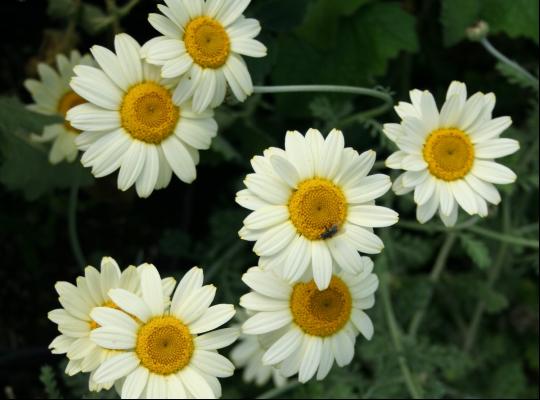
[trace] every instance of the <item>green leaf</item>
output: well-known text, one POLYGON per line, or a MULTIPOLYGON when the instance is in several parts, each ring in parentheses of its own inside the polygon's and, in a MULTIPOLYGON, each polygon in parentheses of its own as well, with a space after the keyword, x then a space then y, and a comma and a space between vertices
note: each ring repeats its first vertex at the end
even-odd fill
POLYGON ((501 293, 496 291, 484 283, 479 284, 477 289, 478 291, 477 293, 484 303, 487 312, 491 314, 495 314, 500 312, 507 308, 509 303, 507 297, 501 293))
POLYGON ((466 34, 466 29, 475 23, 479 17, 481 5, 479 0, 443 0, 441 7, 441 21, 443 28, 443 41, 446 46, 450 46, 454 45, 463 39, 466 34))
POLYGON ((538 29, 539 21, 539 4, 538 0, 482 0, 482 6, 481 17, 489 23, 491 32, 496 33, 503 32, 513 38, 522 37, 532 39, 537 45, 539 42, 539 33, 538 29))
POLYGON ((28 132, 40 133, 46 124, 58 122, 58 118, 45 116, 29 111, 18 100, 10 98, 0 98, 0 135, 2 139, 0 143, 0 153, 2 157, 2 163, 0 167, 0 182, 6 186, 9 190, 22 191, 25 198, 30 201, 58 188, 67 188, 76 183, 80 185, 87 185, 92 183, 93 179, 89 171, 85 169, 78 163, 63 163, 52 166, 48 160, 48 151, 46 147, 30 142, 28 132))
POLYGON ((476 238, 471 235, 464 234, 460 236, 461 243, 464 250, 474 263, 477 266, 481 269, 486 269, 491 266, 492 260, 488 248, 484 242, 476 238))
POLYGON ((258 0, 252 2, 247 11, 248 16, 258 19, 261 24, 264 31, 276 31, 278 32, 287 31, 302 23, 309 0, 258 0))
POLYGON ((111 17, 106 15, 102 9, 96 6, 91 4, 83 3, 81 9, 80 23, 82 28, 89 34, 94 35, 101 32, 114 21, 111 17))
POLYGON ((39 378, 43 385, 44 385, 44 389, 48 399, 61 399, 63 398, 60 393, 58 389, 58 384, 56 378, 55 373, 52 367, 48 365, 44 365, 46 366, 41 367, 39 378))
POLYGON ((538 85, 526 77, 521 73, 520 73, 505 63, 500 62, 496 64, 496 68, 500 74, 504 76, 510 83, 526 89, 532 89, 538 93, 538 85))
POLYGON ((66 19, 72 16, 76 12, 77 8, 76 2, 73 0, 48 0, 47 12, 50 17, 58 19, 66 19))
MULTIPOLYGON (((318 33, 315 29, 311 32, 300 30, 303 40, 298 37, 288 35, 279 37, 279 56, 272 74, 273 84, 326 84, 371 85, 376 77, 385 73, 390 60, 403 51, 415 51, 419 48, 415 27, 415 18, 404 11, 399 3, 390 3, 371 3, 360 8, 352 17, 340 17, 337 28, 336 40, 331 48, 323 49, 313 45, 327 40, 323 29, 318 33), (310 37, 309 41, 305 38, 310 37)), ((280 112, 290 116, 302 116, 309 115, 308 104, 313 100, 311 95, 283 95, 277 98, 280 112)), ((333 19, 330 14, 327 20, 333 19)))

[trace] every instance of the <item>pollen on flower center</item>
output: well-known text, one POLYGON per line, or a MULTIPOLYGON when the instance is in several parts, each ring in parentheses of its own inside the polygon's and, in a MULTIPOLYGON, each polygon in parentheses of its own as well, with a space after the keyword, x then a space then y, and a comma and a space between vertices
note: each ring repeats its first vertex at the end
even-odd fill
POLYGON ((179 118, 179 108, 173 103, 170 91, 162 86, 153 82, 145 82, 131 87, 124 97, 120 111, 122 125, 129 134, 134 138, 147 143, 154 144, 159 144, 173 133, 179 118))
POLYGON ((175 373, 183 369, 190 361, 194 351, 194 343, 188 327, 175 317, 169 316, 157 317, 149 321, 139 329, 137 336, 135 351, 143 366, 153 373, 161 375, 167 375, 175 373))
POLYGON ((307 283, 299 283, 294 286, 290 301, 290 306, 294 322, 306 333, 310 335, 322 337, 330 336, 340 331, 349 320, 352 307, 352 299, 348 288, 344 282, 338 277, 334 275, 327 289, 319 291, 313 279, 307 283))
POLYGON ((69 130, 78 134, 80 131, 74 128, 65 118, 68 111, 72 108, 81 104, 85 103, 87 101, 73 91, 69 91, 64 95, 62 97, 59 101, 57 107, 57 112, 64 117, 64 126, 69 130))
POLYGON ((230 39, 224 27, 217 21, 208 17, 203 16, 191 20, 186 26, 183 40, 187 51, 193 59, 195 63, 204 68, 211 68, 216 69, 222 67, 226 62, 230 53, 230 39))
POLYGON ((347 202, 342 190, 330 181, 325 179, 315 178, 304 181, 299 184, 298 188, 290 197, 288 206, 291 220, 297 231, 310 240, 317 240, 324 239, 337 231, 345 221, 347 213, 347 202))
POLYGON ((473 166, 475 154, 474 147, 468 135, 462 131, 457 129, 441 129, 433 132, 429 135, 423 149, 423 155, 431 174, 440 179, 447 181, 451 181, 460 179, 466 176, 473 166))

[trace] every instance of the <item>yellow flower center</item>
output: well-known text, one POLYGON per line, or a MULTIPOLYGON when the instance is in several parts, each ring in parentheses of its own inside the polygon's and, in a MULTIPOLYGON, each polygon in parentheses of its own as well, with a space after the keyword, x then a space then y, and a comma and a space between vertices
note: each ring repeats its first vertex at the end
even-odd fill
POLYGON ((173 133, 179 118, 179 108, 173 103, 170 91, 162 86, 153 82, 145 82, 131 87, 124 97, 120 111, 122 125, 129 134, 134 138, 141 141, 152 144, 159 144, 173 133))
POLYGON ((427 139, 423 149, 423 156, 428 165, 429 170, 432 175, 440 179, 447 181, 452 181, 460 179, 466 176, 473 166, 475 155, 474 147, 468 135, 463 131, 456 129, 440 129, 431 133, 427 139))
POLYGON ((153 373, 161 375, 167 375, 175 373, 181 370, 188 365, 194 351, 194 343, 188 327, 175 317, 168 316, 154 318, 141 327, 138 332, 135 351, 143 366, 153 373))
POLYGON ((288 206, 291 220, 297 231, 310 240, 317 240, 330 238, 336 233, 345 221, 347 213, 347 202, 342 190, 330 181, 325 179, 313 178, 300 183, 297 190, 291 195, 288 206))
POLYGON ((59 100, 57 108, 57 112, 64 117, 64 126, 69 130, 78 134, 80 131, 74 128, 65 118, 68 111, 72 108, 81 104, 85 103, 87 101, 73 91, 69 91, 59 100))
POLYGON ((193 59, 195 63, 204 68, 211 68, 216 69, 222 67, 226 62, 230 53, 230 39, 224 27, 217 21, 209 17, 201 16, 190 21, 185 29, 185 33, 183 38, 187 51, 193 59))
POLYGON ((294 322, 306 333, 313 336, 325 337, 330 336, 340 331, 345 325, 349 321, 352 307, 352 299, 348 288, 344 282, 338 277, 334 275, 327 289, 320 291, 313 280, 307 283, 299 283, 294 286, 290 301, 290 306, 292 313, 294 322))

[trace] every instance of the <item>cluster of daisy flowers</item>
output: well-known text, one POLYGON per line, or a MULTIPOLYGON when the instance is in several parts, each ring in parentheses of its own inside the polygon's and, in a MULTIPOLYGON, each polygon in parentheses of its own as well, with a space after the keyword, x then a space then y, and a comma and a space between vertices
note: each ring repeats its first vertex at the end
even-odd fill
POLYGON ((213 116, 213 109, 223 104, 228 88, 239 101, 244 101, 253 91, 252 79, 242 56, 265 57, 266 47, 255 39, 261 29, 259 21, 242 16, 251 0, 165 0, 166 5, 157 5, 161 14, 150 14, 149 23, 163 35, 152 39, 142 46, 126 33, 117 35, 114 42, 115 52, 100 46, 91 47, 92 57, 73 53, 69 61, 63 56, 58 57, 58 71, 42 63, 39 67, 41 81, 29 80, 25 84, 36 102, 30 108, 38 112, 61 117, 66 122, 46 127, 42 135, 33 138, 43 142, 55 140, 50 152, 50 162, 74 161, 79 150, 83 152, 81 161, 98 179, 118 171, 118 188, 124 191, 135 185, 139 197, 149 197, 154 190, 168 187, 173 173, 186 184, 195 180, 200 151, 209 148, 218 128, 213 116))
MULTIPOLYGON (((239 299, 244 311, 237 327, 218 329, 236 314, 232 305, 211 305, 217 288, 203 284, 203 270, 193 267, 177 285, 172 278, 162 279, 154 266, 146 264, 121 270, 113 259, 104 257, 100 270, 88 266, 75 285, 60 281, 56 286, 62 308, 48 314, 61 333, 51 344, 52 352, 68 357, 66 374, 89 373, 89 387, 93 392, 114 387, 122 398, 212 398, 221 396, 220 378, 232 376, 235 366, 216 351, 241 339, 230 355, 236 367, 244 367, 244 380, 262 385, 272 379, 277 387, 296 375, 299 382, 324 379, 336 363, 340 368, 352 363, 358 336, 371 340, 375 328, 366 311, 373 307, 379 282, 371 258, 385 248, 375 229, 397 224, 398 212, 375 203, 392 188, 398 196, 414 192, 418 222, 425 223, 438 213, 445 226, 455 225, 461 207, 470 215, 488 216, 488 203, 495 205, 502 200, 494 184, 510 184, 517 178, 511 170, 493 160, 518 151, 518 141, 499 137, 512 124, 509 117, 493 118, 495 94, 477 93, 468 98, 465 83, 452 82, 440 112, 430 91, 412 90, 411 103, 401 102, 395 109, 402 122, 383 125, 385 135, 400 148, 385 161, 388 168, 406 171, 392 183, 390 176, 372 172, 377 156, 372 149, 361 153, 345 145, 344 133, 333 129, 326 137, 317 130, 286 132, 284 148, 271 147, 251 160, 252 172, 245 177, 245 188, 236 194, 237 203, 250 211, 238 235, 251 243, 259 262, 241 277, 251 291, 239 299)), ((242 56, 265 57, 267 48, 255 39, 261 29, 259 22, 242 16, 251 0, 166 0, 148 20, 161 35, 142 45, 126 33, 115 36, 114 51, 94 45, 88 55, 57 56, 57 69, 41 64, 38 69, 40 80, 28 80, 25 84, 35 100, 31 110, 63 118, 63 122, 45 127, 42 134, 31 136, 35 141, 52 142, 50 162, 74 161, 82 150, 81 163, 100 178, 118 171, 118 188, 124 191, 133 187, 141 198, 168 186, 174 173, 184 183, 194 182, 200 151, 208 149, 219 128, 212 110, 222 104, 228 91, 241 102, 254 91, 251 78, 242 56)))
POLYGON ((228 359, 219 354, 217 350, 228 346, 237 339, 239 332, 237 328, 216 329, 231 319, 235 314, 234 306, 227 304, 211 305, 217 290, 213 285, 203 285, 203 271, 196 266, 187 272, 177 286, 173 278, 162 279, 154 265, 131 266, 122 271, 113 259, 107 257, 102 260, 100 271, 91 266, 86 268, 84 276, 78 277, 75 285, 67 282, 58 282, 56 288, 62 308, 49 312, 49 319, 56 323, 61 334, 49 345, 54 354, 66 354, 69 361, 65 371, 70 376, 82 372, 90 373, 89 390, 97 391, 114 387, 122 398, 218 398, 221 394, 221 387, 217 378, 224 378, 233 375, 234 366, 228 359))

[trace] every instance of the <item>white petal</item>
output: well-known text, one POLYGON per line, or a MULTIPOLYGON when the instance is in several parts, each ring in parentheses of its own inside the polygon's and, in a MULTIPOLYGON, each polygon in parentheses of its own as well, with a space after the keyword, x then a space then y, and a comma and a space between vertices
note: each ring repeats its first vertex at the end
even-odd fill
POLYGON ((106 360, 95 372, 94 377, 95 383, 104 383, 116 380, 126 376, 136 369, 140 361, 133 352, 129 352, 123 353, 106 360))
POLYGON ((288 161, 285 157, 278 155, 274 155, 270 157, 270 162, 276 174, 285 182, 292 188, 296 188, 300 180, 300 177, 296 169, 293 164, 288 161))
POLYGON ((319 173, 324 177, 328 179, 333 179, 337 173, 339 169, 341 157, 344 149, 344 138, 342 132, 334 129, 330 132, 325 141, 323 146, 319 168, 319 173))
POLYGON ((488 121, 480 125, 477 130, 470 131, 471 141, 475 144, 498 137, 501 133, 511 126, 513 120, 509 117, 498 117, 498 118, 488 121))
POLYGON ((279 224, 285 221, 289 218, 289 212, 287 206, 276 206, 272 205, 270 206, 262 207, 252 213, 244 219, 243 223, 246 228, 255 230, 260 229, 265 229, 279 224))
POLYGON ((346 196, 349 204, 355 204, 365 203, 378 198, 386 193, 391 188, 392 184, 389 177, 387 175, 379 174, 375 174, 361 179, 356 187, 351 189, 346 189, 346 196))
POLYGON ((129 189, 136 181, 139 177, 144 166, 146 155, 144 143, 136 140, 131 143, 131 144, 123 158, 122 164, 120 170, 117 181, 119 190, 125 191, 129 189))
POLYGON ((458 203, 468 214, 473 215, 478 212, 476 200, 475 201, 476 196, 470 186, 463 180, 457 180, 452 182, 450 186, 455 198, 458 203))
POLYGON ((304 383, 311 379, 315 374, 319 366, 322 353, 322 338, 314 336, 307 339, 307 344, 305 353, 300 366, 298 379, 302 383, 304 383))
POLYGON ((130 314, 135 316, 143 322, 147 322, 151 318, 152 314, 150 309, 146 303, 139 297, 132 293, 126 290, 122 289, 112 289, 109 293, 110 297, 116 305, 118 305, 121 309, 130 314))
POLYGON ((371 340, 374 332, 374 329, 372 321, 366 313, 362 311, 357 309, 353 309, 351 315, 351 319, 356 327, 360 332, 367 340, 371 340))
POLYGON ((194 341, 196 348, 202 350, 215 350, 223 348, 228 346, 235 342, 238 338, 240 331, 238 328, 226 328, 204 334, 196 337, 194 341))
POLYGON ((327 245, 324 241, 318 240, 320 241, 312 241, 311 245, 312 253, 312 258, 313 278, 319 290, 324 290, 328 288, 332 275, 332 257, 327 245))
POLYGON ((476 160, 471 171, 474 176, 480 179, 490 183, 501 184, 509 184, 514 182, 517 178, 516 174, 511 170, 507 167, 497 163, 490 161, 480 160, 476 160))
POLYGON ((242 276, 242 281, 253 290, 263 295, 273 298, 283 300, 288 300, 292 290, 290 286, 271 272, 267 272, 263 271, 259 268, 252 268, 242 276))
POLYGON ((479 158, 492 159, 503 157, 514 153, 519 150, 520 146, 518 141, 513 139, 503 138, 495 139, 484 141, 475 145, 475 156, 479 158))
POLYGON ((207 374, 220 378, 224 378, 232 376, 234 369, 234 365, 225 357, 213 351, 200 350, 196 349, 190 362, 195 367, 207 374))
POLYGON ((142 298, 148 306, 153 316, 160 316, 164 313, 163 289, 159 273, 155 267, 149 263, 141 267, 141 284, 142 298))
POLYGON ((212 389, 202 376, 191 367, 187 365, 178 375, 182 382, 185 388, 189 391, 193 398, 204 399, 211 399, 216 398, 212 389))
POLYGON ((271 332, 279 329, 292 322, 292 316, 289 310, 284 311, 264 312, 260 312, 249 318, 242 326, 243 333, 250 335, 256 335, 271 332))
POLYGON ((349 221, 357 225, 369 227, 387 227, 393 225, 398 222, 399 216, 397 212, 389 208, 379 206, 363 205, 359 205, 355 206, 349 207, 347 218, 349 221))
POLYGON ((196 178, 196 171, 194 162, 188 151, 183 143, 172 134, 169 138, 161 143, 161 147, 168 162, 175 174, 185 183, 192 183, 196 178))
POLYGON ((212 330, 224 324, 232 318, 235 314, 235 310, 233 306, 229 304, 219 304, 208 308, 207 310, 199 319, 189 326, 190 332, 193 334, 198 334, 212 330))
POLYGON ((270 256, 275 254, 280 251, 286 246, 291 243, 296 234, 295 229, 290 221, 287 221, 266 231, 255 244, 253 250, 258 256, 270 256))
POLYGON ((354 356, 354 342, 349 336, 345 330, 341 330, 341 331, 334 335, 330 338, 335 359, 338 366, 342 367, 348 365, 352 360, 354 356))
POLYGON ((290 188, 283 182, 272 176, 260 174, 248 174, 244 182, 247 187, 250 191, 269 203, 279 205, 286 205, 291 194, 290 188))
POLYGON ((346 224, 344 229, 347 236, 353 243, 356 248, 360 251, 367 254, 377 254, 381 252, 384 247, 384 245, 380 238, 376 235, 368 230, 352 224, 346 224))
POLYGON ((114 326, 110 326, 106 327, 95 328, 90 334, 90 339, 95 343, 104 348, 114 350, 129 350, 135 348, 137 337, 135 331, 130 331, 114 326))

